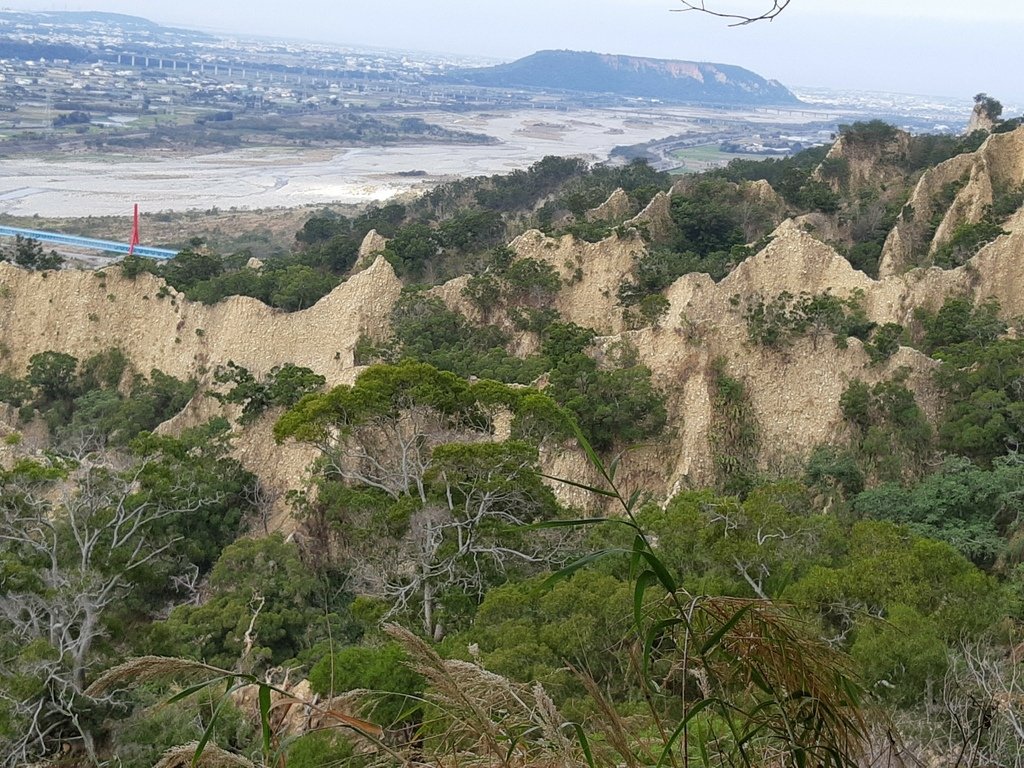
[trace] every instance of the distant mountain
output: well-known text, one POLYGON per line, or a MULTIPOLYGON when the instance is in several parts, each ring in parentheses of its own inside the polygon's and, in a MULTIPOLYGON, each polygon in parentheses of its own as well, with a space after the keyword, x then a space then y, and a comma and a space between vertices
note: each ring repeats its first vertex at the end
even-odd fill
POLYGON ((126 14, 95 11, 55 11, 47 12, 43 11, 37 14, 41 16, 47 16, 56 21, 68 24, 80 24, 97 23, 124 28, 133 28, 143 30, 153 30, 160 29, 161 25, 144 18, 126 14))
POLYGON ((8 9, 0 9, 0 23, 37 25, 45 24, 56 30, 79 29, 84 27, 97 26, 119 29, 127 33, 134 32, 155 35, 165 35, 169 34, 197 39, 214 40, 214 36, 194 30, 165 26, 142 17, 126 14, 96 11, 16 11, 8 9))
POLYGON ((732 65, 659 59, 563 50, 544 50, 507 64, 483 68, 453 70, 445 79, 488 87, 527 87, 613 94, 628 97, 640 97, 676 102, 706 102, 720 104, 787 104, 800 102, 788 89, 776 81, 766 79, 744 68, 732 65))

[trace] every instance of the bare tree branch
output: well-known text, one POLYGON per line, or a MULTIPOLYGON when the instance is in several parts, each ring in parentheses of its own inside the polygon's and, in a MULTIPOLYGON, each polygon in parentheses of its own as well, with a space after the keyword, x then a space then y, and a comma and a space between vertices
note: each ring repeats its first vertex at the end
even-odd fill
POLYGON ((717 10, 713 7, 708 7, 707 0, 697 0, 693 2, 689 0, 679 0, 684 7, 680 9, 671 9, 675 12, 697 12, 731 21, 730 26, 741 26, 761 21, 772 21, 785 10, 791 0, 772 0, 772 6, 760 14, 753 15, 717 10))
MULTIPOLYGON (((183 500, 173 506, 158 503, 139 492, 144 465, 126 467, 110 457, 84 453, 68 466, 73 469, 66 479, 46 480, 7 477, 0 491, 0 553, 15 558, 31 569, 32 577, 0 592, 0 632, 24 646, 46 646, 47 653, 4 659, 4 673, 36 681, 36 690, 19 698, 0 687, 0 693, 19 726, 17 738, 4 740, 0 766, 28 765, 64 744, 83 751, 82 764, 99 765, 93 741, 94 710, 112 703, 110 697, 98 699, 85 695, 87 677, 95 660, 94 646, 106 633, 103 616, 131 590, 132 574, 155 561, 180 539, 156 536, 157 523, 171 515, 200 510, 210 499, 197 498, 185 488, 173 489, 170 497, 183 500)), ((186 570, 182 583, 194 585, 199 569, 189 574, 186 570)))

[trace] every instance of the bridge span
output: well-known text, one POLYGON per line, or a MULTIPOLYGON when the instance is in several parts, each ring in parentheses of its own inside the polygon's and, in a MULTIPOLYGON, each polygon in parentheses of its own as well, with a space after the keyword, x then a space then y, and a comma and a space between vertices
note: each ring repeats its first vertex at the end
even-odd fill
MULTIPOLYGON (((131 246, 126 243, 97 239, 44 231, 14 227, 0 226, 0 237, 17 237, 30 238, 45 243, 61 244, 79 248, 124 254, 128 254, 131 246)), ((161 260, 166 260, 174 257, 179 253, 173 250, 137 245, 134 249, 135 255, 161 260)))

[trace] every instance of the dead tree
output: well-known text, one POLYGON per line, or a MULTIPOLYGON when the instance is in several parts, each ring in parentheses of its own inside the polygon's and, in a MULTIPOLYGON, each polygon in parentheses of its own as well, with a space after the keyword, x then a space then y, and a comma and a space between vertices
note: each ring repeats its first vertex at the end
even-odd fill
POLYGON ((193 509, 166 508, 137 494, 143 465, 122 471, 99 463, 91 455, 64 478, 43 480, 15 476, 4 478, 0 492, 0 559, 21 564, 21 577, 0 585, 0 638, 16 649, 36 649, 30 653, 17 653, 0 678, 35 681, 33 694, 13 693, 25 686, 0 685, 0 700, 16 722, 19 734, 5 744, 0 765, 27 765, 62 744, 81 750, 90 763, 98 765, 89 713, 111 702, 92 700, 84 694, 97 643, 105 634, 103 616, 127 594, 136 573, 166 552, 177 540, 157 538, 154 524, 172 514, 200 509, 204 501, 189 502, 193 509))

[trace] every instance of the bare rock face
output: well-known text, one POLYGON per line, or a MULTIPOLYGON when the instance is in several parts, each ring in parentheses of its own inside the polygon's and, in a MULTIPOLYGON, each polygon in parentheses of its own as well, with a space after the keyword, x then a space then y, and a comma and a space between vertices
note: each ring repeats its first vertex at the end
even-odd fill
POLYGON ((834 143, 821 166, 815 172, 815 177, 828 183, 837 191, 841 181, 834 177, 826 177, 823 172, 829 160, 842 160, 848 171, 846 182, 848 188, 854 190, 866 187, 876 188, 902 178, 902 171, 897 165, 908 152, 911 136, 903 131, 897 131, 894 137, 887 142, 862 144, 851 142, 847 136, 840 136, 834 143))
POLYGON ((974 295, 979 298, 994 298, 998 300, 1005 317, 1018 317, 1024 314, 1024 271, 1021 267, 1021 260, 1024 253, 1024 213, 1019 212, 1015 218, 1003 226, 1011 232, 1008 236, 998 238, 986 246, 964 267, 960 268, 964 273, 964 281, 974 283, 974 295))
POLYGON ((10 351, 3 365, 10 372, 21 375, 31 354, 50 350, 67 352, 81 359, 111 347, 120 347, 141 372, 156 368, 177 377, 202 379, 214 365, 232 360, 259 375, 287 362, 312 368, 328 378, 328 383, 341 380, 353 365, 353 350, 361 333, 379 339, 386 335, 388 316, 402 286, 387 261, 380 257, 371 267, 348 280, 307 310, 291 313, 275 310, 250 297, 231 297, 211 306, 191 302, 150 274, 139 274, 134 280, 123 277, 116 267, 103 272, 65 270, 49 273, 30 272, 7 263, 0 263, 0 340, 10 351))
MULTIPOLYGON (((942 213, 944 217, 926 245, 931 249, 961 223, 979 220, 994 195, 1024 183, 1024 130, 992 135, 978 152, 949 160, 924 174, 911 195, 910 206, 886 241, 881 279, 871 279, 803 227, 824 224, 806 217, 780 223, 767 246, 717 284, 703 274, 684 275, 665 291, 670 307, 658 325, 626 331, 616 293, 646 246, 637 233, 615 234, 598 243, 528 231, 510 243, 518 258, 534 258, 552 265, 563 281, 554 306, 566 320, 597 329, 599 349, 624 340, 633 345, 665 397, 671 427, 663 438, 626 453, 619 472, 623 487, 643 487, 664 498, 683 488, 708 484, 715 478, 710 434, 714 423, 713 386, 717 360, 724 360, 727 374, 743 382, 760 432, 760 465, 767 471, 798 460, 819 444, 846 434, 838 399, 853 378, 873 383, 889 378, 901 366, 910 370, 908 381, 924 411, 935 419, 940 411, 932 375, 937 362, 907 347, 884 363, 873 365, 857 339, 838 349, 830 336, 806 336, 779 350, 752 344, 743 315, 747 298, 757 294, 768 300, 783 292, 858 296, 871 321, 907 324, 918 306, 936 310, 949 295, 999 300, 1006 316, 1024 315, 1024 209, 1002 225, 1009 233, 984 246, 965 266, 956 269, 912 268, 923 248, 921 224, 942 213), (950 206, 948 185, 962 183, 950 206)), ((113 346, 122 348, 138 370, 160 369, 175 376, 208 382, 215 365, 232 360, 260 375, 285 362, 307 366, 327 377, 328 385, 351 383, 359 372, 352 353, 361 333, 381 341, 402 286, 387 261, 378 256, 370 267, 349 279, 311 308, 290 315, 238 296, 211 306, 193 304, 147 273, 128 281, 119 271, 34 273, 0 262, 0 371, 21 375, 31 354, 49 350, 69 352, 81 358, 113 346)), ((306 445, 275 445, 270 431, 277 414, 269 413, 239 433, 234 453, 270 487, 267 526, 287 529, 292 524, 281 499, 287 489, 299 487, 313 453, 306 445)), ((570 445, 546 446, 542 459, 546 474, 599 485, 582 455, 570 445)), ((200 396, 161 429, 174 433, 217 414, 233 415, 211 399, 200 396)), ((671 236, 670 195, 662 193, 630 222, 671 236)), ((480 321, 462 293, 468 276, 431 289, 449 306, 480 321)), ((563 484, 554 488, 565 502, 591 506, 592 497, 563 484)), ((771 203, 771 188, 750 184, 749 195, 771 203)))
POLYGON ((658 192, 640 213, 625 222, 627 226, 635 227, 643 231, 650 242, 660 244, 668 243, 672 238, 675 228, 671 215, 671 199, 669 193, 663 192, 658 192))
POLYGON ((633 204, 628 195, 622 188, 616 188, 604 203, 586 212, 585 217, 587 221, 609 221, 618 223, 630 217, 635 210, 633 204))
POLYGON ((754 294, 772 295, 785 291, 796 294, 802 291, 817 293, 829 289, 838 296, 856 289, 866 290, 874 281, 851 267, 848 261, 832 248, 799 228, 793 220, 786 220, 772 234, 772 239, 765 249, 741 263, 720 285, 730 287, 732 294, 738 293, 743 296, 754 294))
POLYGON ((621 309, 618 305, 617 291, 624 278, 632 272, 634 261, 646 249, 642 239, 635 233, 622 236, 615 233, 597 243, 590 243, 568 235, 553 239, 536 230, 531 230, 516 238, 510 245, 519 257, 536 259, 549 263, 558 273, 564 283, 554 307, 567 319, 580 325, 594 328, 604 334, 621 332, 623 325, 621 309))
POLYGON ((915 254, 931 246, 927 231, 927 223, 933 214, 943 190, 947 185, 956 183, 971 171, 975 155, 967 154, 954 157, 936 166, 923 174, 912 192, 908 202, 883 246, 879 269, 880 276, 899 274, 912 267, 915 261, 915 254))
POLYGON ((958 225, 978 223, 997 192, 1012 189, 1024 183, 1024 127, 1011 132, 992 134, 976 152, 954 157, 925 172, 919 181, 883 248, 879 271, 881 276, 899 274, 919 263, 922 254, 930 255, 950 238, 958 225), (943 212, 941 208, 943 193, 955 184, 962 184, 948 208, 943 212), (943 213, 940 224, 932 233, 928 223, 937 213, 943 213))
POLYGON ((437 286, 432 287, 427 293, 432 296, 440 298, 448 308, 459 313, 476 322, 482 322, 488 319, 481 316, 477 308, 467 299, 463 293, 471 276, 467 275, 462 275, 437 286))
POLYGON ((971 115, 965 134, 968 135, 978 130, 991 131, 995 124, 995 120, 990 115, 985 107, 985 103, 976 103, 971 115))
POLYGON ((358 262, 364 262, 384 252, 388 242, 388 239, 379 234, 376 229, 371 229, 365 236, 360 245, 358 252, 358 262))
MULTIPOLYGON (((311 368, 326 377, 329 385, 352 382, 355 372, 353 350, 361 334, 380 340, 386 336, 390 311, 402 288, 389 263, 380 257, 368 269, 350 278, 311 308, 290 314, 273 309, 249 297, 232 297, 212 306, 192 303, 174 291, 159 297, 167 288, 161 279, 142 273, 133 280, 122 277, 118 268, 100 272, 64 270, 45 275, 0 262, 0 341, 9 351, 3 364, 6 372, 22 376, 30 356, 48 350, 67 352, 81 359, 111 347, 121 348, 139 371, 156 368, 179 378, 200 380, 200 391, 183 411, 160 428, 171 435, 229 411, 204 393, 216 366, 232 360, 260 376, 275 366, 290 363, 311 368)), ((309 446, 275 444, 271 431, 276 414, 268 414, 240 432, 233 445, 234 455, 251 471, 259 475, 269 493, 266 502, 268 528, 288 529, 292 524, 283 498, 288 489, 301 487, 303 474, 314 457, 309 446)))
POLYGON ((812 235, 823 243, 838 241, 841 237, 841 231, 840 224, 835 217, 815 211, 794 217, 790 220, 801 230, 812 235))
POLYGON ((746 198, 767 208, 774 213, 780 213, 785 210, 786 206, 785 202, 779 193, 773 188, 769 182, 763 179, 745 182, 741 186, 741 190, 746 198))
POLYGON ((987 160, 983 156, 970 168, 967 183, 957 195, 936 230, 929 248, 929 256, 933 255, 937 249, 950 240, 957 227, 964 224, 977 223, 984 216, 986 208, 992 204, 994 195, 992 183, 992 176, 987 167, 987 160))
MULTIPOLYGON (((670 422, 676 428, 665 444, 630 452, 622 463, 623 484, 650 488, 668 497, 680 488, 710 483, 715 477, 709 436, 714 417, 711 389, 715 359, 725 358, 728 374, 744 382, 761 434, 761 465, 766 469, 781 467, 783 462, 808 454, 815 445, 842 435, 845 429, 838 398, 853 377, 875 382, 890 375, 898 364, 911 367, 910 382, 927 410, 934 414, 937 400, 931 390, 929 372, 935 363, 914 350, 904 349, 884 366, 871 366, 859 342, 851 340, 847 349, 837 349, 831 338, 801 338, 788 348, 776 350, 754 346, 747 337, 742 304, 733 299, 758 293, 768 299, 784 291, 791 293, 830 291, 840 297, 863 291, 866 296, 891 290, 852 268, 842 256, 788 221, 778 228, 771 243, 716 285, 705 275, 690 274, 681 278, 666 292, 671 304, 662 327, 648 328, 628 334, 656 383, 665 393, 670 422)), ((582 471, 570 463, 578 459, 561 458, 564 471, 582 471)), ((880 301, 877 308, 885 310, 890 302, 880 301)))
MULTIPOLYGON (((785 349, 766 349, 749 342, 743 313, 745 298, 757 294, 769 299, 785 292, 792 294, 829 292, 840 297, 859 296, 869 317, 876 322, 910 323, 915 306, 937 309, 950 294, 998 298, 1012 315, 1024 310, 1024 272, 1015 269, 1014 249, 1023 246, 1011 237, 990 245, 969 266, 953 270, 921 269, 877 281, 854 269, 842 255, 801 228, 798 222, 787 220, 776 229, 769 244, 716 285, 707 275, 692 274, 682 277, 666 291, 671 306, 659 326, 624 332, 614 296, 641 243, 614 237, 593 245, 568 238, 553 239, 529 231, 512 244, 518 255, 547 260, 567 279, 572 263, 580 263, 584 276, 576 283, 567 280, 556 305, 569 320, 600 329, 607 335, 596 342, 602 347, 625 339, 637 348, 642 363, 651 369, 654 382, 665 394, 671 429, 668 438, 628 451, 621 464, 622 482, 626 487, 643 487, 667 497, 682 488, 710 483, 715 479, 710 434, 715 415, 711 397, 715 360, 726 359, 727 374, 744 381, 761 434, 761 466, 768 471, 807 454, 818 444, 844 436, 846 428, 839 405, 839 397, 854 377, 873 383, 889 378, 901 366, 910 370, 908 382, 926 413, 936 419, 940 402, 931 377, 937 362, 911 348, 904 348, 882 365, 872 365, 860 342, 852 338, 845 349, 838 349, 830 336, 801 338, 785 349)), ((582 455, 569 446, 554 446, 542 457, 548 474, 599 484, 582 455)), ((556 493, 569 504, 592 504, 586 493, 565 485, 555 485, 556 493)))

